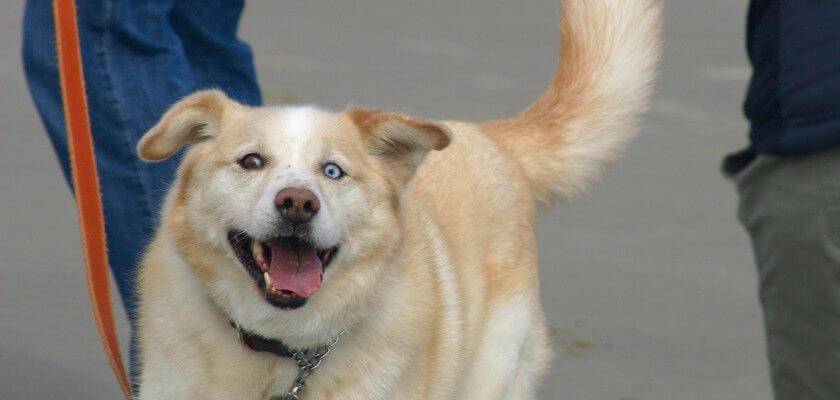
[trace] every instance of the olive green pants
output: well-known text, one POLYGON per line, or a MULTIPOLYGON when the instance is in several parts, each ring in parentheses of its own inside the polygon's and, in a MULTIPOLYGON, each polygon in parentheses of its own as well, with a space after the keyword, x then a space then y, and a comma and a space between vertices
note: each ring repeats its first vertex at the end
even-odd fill
POLYGON ((763 309, 773 389, 777 400, 840 399, 840 148, 806 156, 781 158, 761 155, 734 177, 740 197, 739 217, 751 237, 759 278, 759 297, 763 309))

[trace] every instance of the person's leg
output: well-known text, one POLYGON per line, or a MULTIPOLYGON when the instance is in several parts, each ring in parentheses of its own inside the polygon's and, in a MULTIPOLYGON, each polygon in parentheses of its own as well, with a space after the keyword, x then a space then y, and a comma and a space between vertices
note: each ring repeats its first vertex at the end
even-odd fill
MULTIPOLYGON (((171 104, 198 86, 190 61, 171 22, 174 0, 162 0, 138 2, 125 0, 78 1, 78 16, 87 91, 105 211, 110 263, 125 307, 132 321, 137 300, 134 285, 136 267, 147 241, 152 235, 164 193, 174 174, 178 158, 165 162, 150 164, 142 162, 135 153, 136 143, 145 131, 152 126, 171 104)), ((28 0, 24 16, 23 55, 26 75, 30 90, 66 176, 70 173, 67 154, 67 142, 58 79, 51 0, 28 0)), ((250 74, 244 74, 239 85, 228 73, 223 84, 214 85, 238 90, 233 96, 250 103, 259 102, 252 69, 250 74)), ((238 54, 237 64, 250 64, 250 52, 238 54)), ((203 75, 200 86, 211 85, 203 75)), ((223 63, 217 66, 222 72, 227 70, 223 63)), ((228 16, 220 16, 218 20, 227 21, 228 16)), ((132 363, 132 371, 136 373, 136 365, 132 363)))
MULTIPOLYGON (((78 2, 78 18, 91 123, 102 187, 109 242, 109 258, 118 283, 131 282, 134 266, 154 223, 155 206, 160 202, 160 193, 173 175, 174 163, 143 164, 134 153, 137 139, 173 101, 192 90, 194 85, 191 72, 174 33, 159 23, 154 26, 140 26, 136 20, 162 21, 168 24, 166 4, 152 1, 142 19, 134 15, 139 13, 118 1, 78 2), (156 38, 144 36, 146 30, 154 30, 156 38)), ((51 3, 47 0, 29 0, 25 8, 23 55, 26 75, 30 90, 66 176, 70 174, 67 153, 67 143, 58 77, 51 3)), ((124 304, 129 311, 133 310, 135 298, 131 285, 119 285, 124 304)))
POLYGON ((751 236, 760 280, 760 298, 764 313, 768 352, 774 393, 777 400, 820 399, 840 399, 840 148, 808 156, 784 158, 760 156, 736 178, 741 200, 739 217, 751 236))
MULTIPOLYGON (((161 197, 174 172, 175 162, 146 165, 135 155, 134 148, 138 138, 173 101, 192 90, 194 80, 175 36, 167 27, 167 5, 162 2, 149 2, 147 11, 133 10, 118 1, 78 2, 78 19, 91 123, 99 172, 109 248, 109 261, 125 309, 133 325, 137 300, 134 284, 135 271, 146 242, 151 235, 161 197), (155 31, 154 36, 146 35, 147 30, 155 31)), ((31 94, 41 116, 66 177, 70 174, 67 152, 67 142, 57 69, 51 0, 29 0, 25 6, 23 55, 25 70, 31 94)), ((130 353, 132 377, 137 372, 133 335, 130 353)))
POLYGON ((230 97, 243 103, 251 105, 260 105, 262 101, 250 47, 237 38, 237 31, 244 4, 243 0, 209 0, 203 1, 183 0, 177 2, 171 15, 172 26, 179 37, 188 60, 198 89, 213 88, 222 89, 230 97))

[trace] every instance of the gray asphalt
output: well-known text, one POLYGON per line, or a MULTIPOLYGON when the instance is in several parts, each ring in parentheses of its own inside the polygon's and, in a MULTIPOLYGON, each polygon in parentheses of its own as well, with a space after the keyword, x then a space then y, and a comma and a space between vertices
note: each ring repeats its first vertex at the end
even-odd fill
MULTIPOLYGON (((716 172, 720 156, 745 144, 746 126, 739 109, 749 71, 743 52, 744 0, 671 0, 667 6, 664 60, 653 108, 639 138, 590 194, 573 205, 562 205, 543 215, 539 226, 543 301, 559 353, 550 377, 541 391, 540 399, 647 400, 770 399, 770 393, 754 271, 748 241, 735 219, 736 200, 733 188, 716 172)), ((545 85, 555 64, 555 0, 502 1, 456 0, 254 1, 249 1, 240 35, 253 45, 265 96, 268 102, 310 102, 338 108, 348 103, 383 106, 427 116, 481 120, 509 114, 527 105, 545 85)), ((0 120, 0 399, 117 399, 118 392, 99 347, 87 299, 73 203, 24 85, 19 56, 21 4, 6 1, 0 18, 0 120)))

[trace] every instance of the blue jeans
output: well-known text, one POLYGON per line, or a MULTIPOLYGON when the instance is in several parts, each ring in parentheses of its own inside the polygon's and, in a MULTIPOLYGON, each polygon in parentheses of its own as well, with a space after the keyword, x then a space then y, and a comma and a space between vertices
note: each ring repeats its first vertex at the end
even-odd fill
MULTIPOLYGON (((133 329, 137 298, 134 282, 139 259, 157 224, 157 217, 165 191, 172 180, 180 157, 154 164, 143 163, 135 153, 135 146, 141 137, 176 100, 198 89, 213 87, 222 89, 231 97, 247 104, 258 105, 261 101, 250 47, 237 38, 236 33, 244 2, 233 0, 90 0, 78 2, 78 18, 87 93, 105 213, 110 264, 133 329)), ((51 0, 29 0, 26 4, 23 28, 23 60, 29 88, 68 182, 70 174, 67 142, 58 76, 51 0)), ((137 370, 132 334, 131 359, 132 377, 137 370)))

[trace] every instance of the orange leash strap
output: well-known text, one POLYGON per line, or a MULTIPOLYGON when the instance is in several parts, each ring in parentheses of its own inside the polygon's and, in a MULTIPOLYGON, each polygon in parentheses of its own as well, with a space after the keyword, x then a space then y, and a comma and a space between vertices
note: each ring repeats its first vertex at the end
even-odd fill
POLYGON ((86 267, 86 276, 94 314, 103 348, 107 354, 110 365, 126 399, 131 400, 131 389, 123 364, 111 306, 109 270, 104 220, 92 135, 90 127, 76 14, 75 0, 54 0, 53 4, 60 80, 74 187, 86 267))

